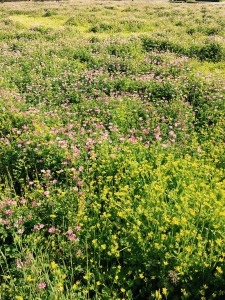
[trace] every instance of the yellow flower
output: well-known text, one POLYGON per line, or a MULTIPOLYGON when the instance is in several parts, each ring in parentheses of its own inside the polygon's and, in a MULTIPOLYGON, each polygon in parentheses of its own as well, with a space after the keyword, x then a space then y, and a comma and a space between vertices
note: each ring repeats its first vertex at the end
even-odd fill
POLYGON ((35 281, 34 280, 31 275, 28 275, 26 279, 27 279, 28 283, 29 282, 35 281))
POLYGON ((148 238, 152 238, 152 237, 154 234, 152 231, 148 233, 148 238))
POLYGON ((168 293, 168 292, 167 288, 163 288, 162 290, 162 294, 166 296, 168 293))
POLYGON ((162 299, 162 294, 161 296, 160 290, 157 290, 155 293, 156 300, 157 299, 162 299))
POLYGON ((191 246, 188 246, 186 247, 185 248, 188 253, 190 253, 192 252, 192 250, 191 246))
POLYGON ((221 246, 223 242, 223 240, 219 238, 220 239, 216 239, 216 244, 220 246, 221 246))
POLYGON ((57 217, 56 216, 55 214, 51 214, 50 217, 51 218, 53 219, 57 217))
POLYGON ((76 282, 72 287, 75 291, 80 283, 80 281, 76 281, 76 282))
POLYGON ((52 269, 56 269, 58 265, 58 264, 53 261, 51 263, 51 267, 52 269))
POLYGON ((185 289, 181 289, 181 291, 184 297, 185 295, 185 297, 188 296, 188 294, 185 289))
POLYGON ((219 274, 223 274, 223 271, 221 267, 217 266, 216 269, 218 273, 219 274))
POLYGON ((121 292, 124 293, 125 293, 126 290, 123 288, 121 288, 121 292))
POLYGON ((23 300, 23 297, 21 296, 16 296, 16 300, 23 300))
POLYGON ((106 248, 106 244, 102 244, 101 247, 104 251, 106 248))
POLYGON ((64 290, 63 285, 60 281, 57 285, 58 292, 59 290, 60 292, 64 290))
POLYGON ((95 240, 92 240, 92 243, 95 247, 97 244, 97 239, 93 239, 95 240))

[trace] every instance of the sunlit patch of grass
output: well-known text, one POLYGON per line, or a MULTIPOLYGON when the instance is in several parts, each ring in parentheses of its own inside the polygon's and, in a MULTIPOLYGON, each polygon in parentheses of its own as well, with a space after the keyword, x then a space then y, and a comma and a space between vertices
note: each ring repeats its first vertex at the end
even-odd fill
POLYGON ((53 28, 55 29, 62 28, 64 24, 64 20, 55 17, 53 18, 47 17, 49 18, 37 16, 33 17, 34 16, 20 15, 13 15, 9 18, 13 21, 15 21, 30 29, 31 28, 41 26, 53 28))
POLYGON ((215 77, 220 78, 225 78, 225 65, 218 62, 214 64, 211 63, 206 61, 199 62, 198 60, 193 60, 192 62, 192 66, 195 71, 195 72, 199 72, 198 71, 204 74, 211 74, 213 73, 215 77))

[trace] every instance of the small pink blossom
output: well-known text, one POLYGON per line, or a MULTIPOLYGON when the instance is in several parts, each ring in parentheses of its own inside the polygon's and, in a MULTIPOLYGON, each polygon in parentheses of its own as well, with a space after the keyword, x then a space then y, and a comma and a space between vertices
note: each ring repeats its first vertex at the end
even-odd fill
POLYGON ((49 228, 48 232, 52 234, 53 233, 57 230, 56 229, 55 227, 50 227, 52 228, 49 228))
POLYGON ((142 132, 147 135, 148 133, 149 135, 149 130, 145 129, 143 129, 142 132))
POLYGON ((129 139, 130 142, 133 143, 137 142, 137 140, 135 136, 131 136, 129 139))
POLYGON ((70 234, 68 237, 69 240, 76 240, 77 239, 76 234, 70 234))
POLYGON ((38 288, 41 289, 45 289, 46 287, 46 283, 45 282, 41 282, 38 284, 38 288))
POLYGON ((67 232, 67 234, 71 235, 72 233, 73 235, 73 232, 70 228, 67 232))
POLYGON ((82 172, 84 168, 85 167, 81 166, 77 169, 81 172, 82 172))
POLYGON ((16 265, 18 269, 22 269, 23 265, 22 264, 21 259, 17 259, 16 261, 16 265))
POLYGON ((26 204, 26 200, 25 199, 21 199, 20 202, 20 204, 26 204))
POLYGON ((19 225, 23 225, 24 223, 23 218, 22 220, 22 216, 21 215, 18 219, 18 223, 19 225))
POLYGON ((44 195, 47 196, 50 194, 50 191, 46 190, 45 192, 44 190, 44 195))
POLYGON ((155 134, 154 135, 157 141, 158 139, 159 141, 163 139, 160 137, 160 133, 157 133, 155 134))
POLYGON ((174 138, 176 138, 176 133, 175 135, 174 131, 171 131, 167 134, 170 134, 168 135, 174 138))
POLYGON ((41 203, 40 203, 34 201, 30 204, 34 207, 39 206, 41 206, 41 203))
POLYGON ((35 231, 39 229, 39 225, 34 225, 33 231, 34 230, 35 231))
POLYGON ((75 226, 74 228, 76 231, 80 231, 81 230, 81 226, 77 226, 79 225, 75 226))

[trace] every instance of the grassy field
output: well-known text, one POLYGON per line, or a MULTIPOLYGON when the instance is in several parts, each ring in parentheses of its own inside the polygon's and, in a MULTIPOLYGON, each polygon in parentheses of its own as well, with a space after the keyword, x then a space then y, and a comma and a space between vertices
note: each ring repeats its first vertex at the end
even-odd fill
POLYGON ((138 300, 157 299, 225 299, 225 293, 225 41, 225 6, 221 4, 173 4, 161 2, 101 1, 76 1, 69 2, 34 2, 0 3, 0 238, 0 299, 31 300, 134 299, 138 300))

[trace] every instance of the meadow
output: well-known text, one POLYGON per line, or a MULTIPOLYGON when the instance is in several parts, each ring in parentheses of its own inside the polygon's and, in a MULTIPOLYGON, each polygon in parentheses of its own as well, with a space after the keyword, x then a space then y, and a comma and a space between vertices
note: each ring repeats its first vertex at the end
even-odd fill
POLYGON ((225 61, 225 6, 221 4, 118 1, 93 1, 75 0, 71 2, 22 2, 0 3, 0 232, 0 299, 30 300, 99 299, 107 300, 188 299, 225 299, 225 61))

